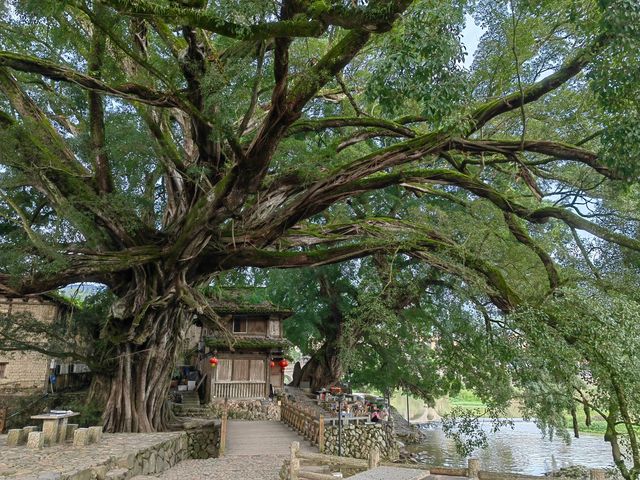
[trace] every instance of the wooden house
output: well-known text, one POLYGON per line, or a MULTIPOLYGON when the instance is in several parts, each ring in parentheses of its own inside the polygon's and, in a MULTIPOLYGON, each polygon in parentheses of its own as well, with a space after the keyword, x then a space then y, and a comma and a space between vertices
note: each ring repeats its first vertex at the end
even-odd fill
POLYGON ((226 331, 216 331, 204 324, 200 332, 200 340, 201 350, 198 363, 201 374, 205 376, 204 401, 208 403, 217 399, 265 399, 284 387, 284 373, 280 363, 291 344, 283 335, 283 321, 294 313, 267 302, 255 304, 246 303, 237 298, 231 301, 216 301, 211 304, 215 311, 223 320, 226 331), (210 361, 214 356, 217 360, 217 366, 212 366, 210 361))

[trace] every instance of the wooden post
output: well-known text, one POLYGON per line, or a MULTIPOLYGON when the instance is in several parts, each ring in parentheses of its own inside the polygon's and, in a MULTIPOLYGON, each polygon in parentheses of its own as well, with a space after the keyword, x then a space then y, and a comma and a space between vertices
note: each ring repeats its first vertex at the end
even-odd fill
POLYGON ((377 468, 380 462, 380 453, 379 449, 375 446, 373 447, 372 447, 369 453, 368 462, 368 468, 371 469, 377 468))
POLYGON ((468 461, 467 476, 468 478, 477 479, 480 468, 479 460, 475 458, 469 458, 468 461))
POLYGON ((605 471, 601 469, 591 469, 590 472, 590 480, 605 480, 605 471))
POLYGON ((289 480, 298 480, 299 478, 300 462, 297 456, 299 449, 299 442, 295 441, 291 443, 290 452, 289 478, 289 480))
POLYGON ((324 420, 324 416, 320 415, 319 419, 318 434, 318 443, 319 451, 320 453, 324 453, 324 433, 325 429, 324 420))
POLYGON ((224 455, 226 447, 227 427, 228 415, 227 406, 225 402, 225 406, 222 414, 221 427, 220 438, 219 457, 225 456, 224 455))
POLYGON ((0 434, 4 433, 6 426, 6 421, 7 417, 8 407, 4 406, 0 408, 0 434))

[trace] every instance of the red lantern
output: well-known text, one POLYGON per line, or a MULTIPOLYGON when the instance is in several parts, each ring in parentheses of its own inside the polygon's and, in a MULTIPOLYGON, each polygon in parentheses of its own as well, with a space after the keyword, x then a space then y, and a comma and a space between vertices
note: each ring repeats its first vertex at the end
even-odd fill
POLYGON ((286 359, 282 359, 279 363, 280 367, 283 369, 287 367, 288 365, 288 361, 286 359))
POLYGON ((209 364, 210 362, 211 367, 215 368, 219 362, 217 358, 214 356, 209 359, 209 364))
POLYGON ((274 366, 276 365, 274 361, 272 361, 274 360, 270 361, 270 368, 276 367, 274 366))

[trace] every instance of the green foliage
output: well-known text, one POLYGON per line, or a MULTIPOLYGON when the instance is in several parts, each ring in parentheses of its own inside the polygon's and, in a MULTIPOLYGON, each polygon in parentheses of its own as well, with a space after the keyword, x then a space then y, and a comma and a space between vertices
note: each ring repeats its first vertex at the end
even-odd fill
POLYGON ((604 130, 602 154, 605 161, 620 171, 631 180, 638 178, 637 162, 629 162, 628 158, 638 158, 640 154, 640 127, 637 120, 640 114, 640 60, 638 53, 640 46, 640 6, 636 1, 620 0, 610 2, 603 19, 604 30, 615 39, 601 57, 591 74, 592 80, 591 85, 604 112, 603 117, 604 130))
POLYGON ((513 422, 509 419, 504 418, 504 410, 496 408, 482 410, 480 409, 475 410, 459 407, 454 407, 447 415, 443 416, 442 423, 442 427, 444 432, 454 443, 459 454, 465 457, 469 457, 475 449, 479 449, 486 448, 488 444, 488 436, 494 433, 505 427, 509 427, 513 428, 513 422), (482 419, 488 417, 491 419, 489 428, 483 428, 482 419))
POLYGON ((53 408, 58 409, 71 410, 80 414, 77 418, 77 422, 80 428, 83 428, 101 425, 102 421, 103 408, 93 403, 88 403, 84 397, 80 397, 76 398, 63 396, 59 399, 56 399, 53 408))
MULTIPOLYGON (((44 334, 36 347, 86 357, 94 369, 111 370, 116 344, 133 341, 142 351, 156 347, 155 310, 198 311, 190 291, 214 278, 214 298, 225 300, 222 285, 268 285, 268 298, 297 312, 286 324, 286 334, 306 355, 323 351, 345 367, 334 371, 356 385, 410 392, 431 403, 438 396, 471 389, 492 413, 527 391, 524 407, 550 434, 563 427, 578 388, 609 421, 608 438, 615 442, 624 409, 635 419, 635 399, 623 407, 619 395, 638 399, 639 387, 616 372, 636 371, 636 295, 610 286, 636 284, 640 196, 636 182, 640 142, 639 9, 637 1, 555 0, 414 0, 406 10, 393 10, 406 2, 266 1, 255 0, 102 2, 11 0, 0 7, 0 235, 0 290, 36 293, 80 281, 100 281, 112 289, 86 301, 71 319, 49 331, 28 319, 3 319, 2 327, 16 349, 30 346, 16 336, 20 328, 44 334), (485 30, 470 71, 463 69, 464 48, 459 41, 467 13, 485 30), (295 271, 233 270, 257 265, 278 267, 315 266, 295 271)), ((162 338, 179 338, 184 325, 176 318, 174 330, 162 338)), ((464 435, 474 429, 473 421, 463 420, 464 435)), ((259 304, 264 297, 257 294, 246 301, 259 304)))
POLYGON ((463 56, 463 50, 460 43, 460 34, 464 23, 463 12, 464 2, 454 2, 435 0, 421 0, 413 3, 406 15, 394 27, 390 33, 377 39, 374 53, 365 62, 371 74, 365 85, 367 98, 378 106, 384 116, 397 116, 408 111, 426 116, 434 126, 441 124, 464 98, 464 85, 465 75, 460 66, 463 56))

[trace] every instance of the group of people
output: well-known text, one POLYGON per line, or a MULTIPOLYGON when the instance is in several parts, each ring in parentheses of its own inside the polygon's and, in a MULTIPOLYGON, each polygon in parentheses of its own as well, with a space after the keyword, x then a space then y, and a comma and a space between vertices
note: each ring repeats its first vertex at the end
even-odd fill
MULTIPOLYGON (((365 402, 357 401, 353 403, 345 402, 342 406, 342 410, 340 413, 343 418, 362 417, 368 416, 371 422, 378 423, 376 422, 387 421, 389 418, 389 413, 387 408, 385 407, 381 409, 375 404, 370 402, 365 402)), ((338 412, 338 405, 335 405, 334 411, 338 412)))

